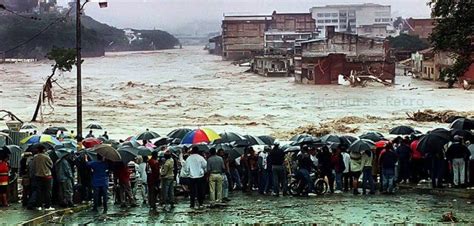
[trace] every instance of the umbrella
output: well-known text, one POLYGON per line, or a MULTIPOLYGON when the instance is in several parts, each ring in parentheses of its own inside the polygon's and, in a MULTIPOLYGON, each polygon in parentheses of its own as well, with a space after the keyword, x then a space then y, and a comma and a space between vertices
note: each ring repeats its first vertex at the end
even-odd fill
POLYGON ((235 141, 239 141, 246 140, 246 138, 241 135, 234 132, 226 132, 219 134, 221 138, 222 139, 220 139, 222 143, 230 143, 235 141))
POLYGON ((429 133, 422 137, 419 142, 417 148, 420 151, 424 153, 436 153, 440 152, 444 150, 444 146, 451 140, 437 133, 429 133))
POLYGON ((409 135, 413 133, 415 133, 415 131, 412 127, 408 126, 398 126, 393 128, 392 128, 389 133, 391 134, 398 135, 409 135))
POLYGON ((121 161, 121 157, 117 150, 110 146, 110 145, 101 144, 96 146, 92 149, 92 150, 104 157, 106 159, 116 162, 121 161))
POLYGON ((91 160, 97 160, 97 153, 94 151, 90 149, 86 149, 82 151, 81 150, 80 155, 87 155, 90 161, 91 160))
POLYGON ((262 140, 266 145, 274 145, 275 140, 276 139, 268 135, 261 135, 263 136, 258 136, 258 138, 262 140))
POLYGON ((160 135, 158 133, 151 131, 148 130, 138 135, 136 139, 139 140, 150 140, 160 137, 160 135))
POLYGON ((159 138, 157 141, 155 141, 154 145, 158 147, 160 146, 169 144, 172 140, 172 138, 164 137, 159 138))
MULTIPOLYGON (((11 168, 19 169, 20 167, 20 165, 21 155, 23 151, 22 150, 19 146, 15 145, 8 145, 3 148, 6 148, 9 152, 9 163, 11 168)), ((0 150, 1 152, 1 148, 0 150)))
POLYGON ((217 133, 210 129, 202 128, 204 129, 197 129, 190 132, 182 139, 181 144, 195 144, 204 142, 205 143, 209 143, 213 141, 221 138, 217 133))
POLYGON ((129 137, 124 140, 126 141, 136 141, 137 140, 135 136, 129 136, 129 137))
POLYGON ((77 141, 73 140, 64 140, 61 145, 58 145, 67 149, 74 150, 76 150, 78 146, 77 141))
POLYGON ((196 143, 198 144, 194 144, 190 147, 192 148, 193 147, 198 147, 199 151, 204 152, 209 152, 210 148, 209 147, 206 143, 196 143))
POLYGON ((43 133, 44 134, 50 135, 54 135, 55 136, 60 131, 67 132, 68 130, 64 127, 50 127, 46 129, 45 129, 43 133))
MULTIPOLYGON (((167 137, 172 138, 178 138, 182 140, 185 136, 185 135, 193 130, 186 128, 178 128, 180 129, 175 129, 169 133, 168 133, 167 137)), ((159 146, 158 144, 157 146, 159 146)))
POLYGON ((26 152, 30 152, 34 154, 36 154, 37 153, 39 148, 41 147, 46 149, 47 150, 53 150, 54 148, 54 146, 52 144, 48 143, 36 143, 38 144, 34 144, 28 145, 25 151, 26 152))
POLYGON ((468 141, 474 142, 474 134, 473 136, 472 132, 465 130, 461 130, 453 129, 455 130, 451 130, 451 134, 453 138, 455 136, 457 135, 463 137, 464 140, 466 141, 470 140, 468 141))
POLYGON ((265 142, 264 142, 259 138, 255 136, 249 135, 244 135, 244 139, 245 137, 249 142, 250 145, 265 145, 265 142))
POLYGON ((223 149, 226 152, 228 152, 233 148, 232 145, 231 145, 227 143, 219 143, 221 144, 216 144, 211 147, 213 147, 218 151, 219 149, 223 149))
POLYGON ((296 152, 301 150, 301 147, 299 146, 288 146, 288 147, 284 149, 285 154, 286 153, 291 152, 296 152))
POLYGON ((131 161, 134 161, 138 155, 135 153, 129 150, 123 149, 116 150, 119 154, 123 163, 127 164, 131 161))
POLYGON ((38 129, 38 127, 32 124, 24 124, 21 128, 21 130, 29 130, 34 129, 32 130, 38 129))
POLYGON ((364 134, 358 137, 361 139, 367 139, 372 141, 375 142, 379 141, 384 139, 384 137, 381 133, 375 132, 366 132, 368 133, 364 133, 364 134))
POLYGON ((90 137, 92 138, 87 138, 82 141, 83 146, 87 148, 91 148, 95 146, 103 143, 100 139, 96 138, 94 138, 90 137))
POLYGON ((307 145, 311 144, 320 143, 322 142, 321 139, 315 137, 309 136, 311 137, 302 137, 298 140, 297 141, 292 143, 294 145, 305 145, 305 144, 307 145))
POLYGON ((5 146, 1 148, 0 151, 0 155, 3 156, 7 156, 11 154, 10 149, 5 146))
POLYGON ((366 151, 371 150, 375 147, 374 143, 370 141, 364 140, 361 139, 351 144, 351 145, 348 149, 349 153, 350 152, 360 153, 366 151))
POLYGON ((471 155, 474 155, 474 144, 470 144, 468 147, 469 151, 470 149, 471 155))
POLYGON ((58 148, 60 149, 52 150, 48 151, 48 154, 54 164, 60 159, 72 153, 71 152, 71 151, 67 149, 63 148, 58 148))
POLYGON ((321 137, 321 141, 325 143, 341 143, 341 140, 339 136, 330 134, 328 134, 321 137))
POLYGON ((451 138, 451 132, 449 130, 442 128, 438 128, 433 130, 427 133, 431 134, 435 134, 444 138, 445 139, 450 140, 451 138))
POLYGON ((347 135, 342 135, 344 136, 340 136, 340 137, 345 139, 349 141, 351 143, 353 143, 359 139, 359 138, 353 136, 347 135))
POLYGON ((296 135, 291 138, 290 141, 297 141, 305 137, 312 137, 311 135, 307 134, 298 134, 300 135, 296 135))
POLYGON ((96 123, 92 123, 90 124, 85 128, 90 129, 94 130, 94 129, 98 130, 102 130, 103 128, 100 124, 96 123))
POLYGON ((51 135, 32 135, 21 140, 20 143, 21 144, 30 144, 45 143, 49 143, 53 145, 59 145, 62 143, 51 135))
POLYGON ((173 146, 169 146, 168 149, 171 152, 177 155, 179 155, 183 149, 183 147, 182 146, 174 145, 173 146))
POLYGON ((113 148, 117 149, 119 147, 120 143, 118 141, 111 139, 109 139, 105 141, 104 140, 103 144, 108 144, 112 146, 113 148))
POLYGON ((375 142, 375 147, 378 148, 383 148, 390 142, 386 140, 380 140, 382 141, 375 142))
POLYGON ((233 148, 224 152, 229 155, 229 158, 234 160, 238 158, 243 155, 244 151, 245 148, 241 147, 236 147, 238 148, 233 148))
POLYGON ((134 140, 130 140, 132 141, 128 141, 121 144, 120 143, 119 147, 125 146, 136 147, 142 146, 141 145, 138 141, 134 140))
POLYGON ((469 119, 465 118, 460 118, 451 123, 450 128, 452 129, 469 130, 474 130, 474 120, 469 119))
POLYGON ((151 149, 146 147, 141 146, 137 148, 138 150, 137 155, 144 156, 150 156, 152 154, 152 150, 151 149))

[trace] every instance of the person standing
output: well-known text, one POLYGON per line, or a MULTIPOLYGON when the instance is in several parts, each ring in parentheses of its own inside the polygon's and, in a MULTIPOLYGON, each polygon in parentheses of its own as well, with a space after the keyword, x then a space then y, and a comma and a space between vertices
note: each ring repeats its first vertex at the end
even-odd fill
POLYGON ((393 194, 394 184, 395 170, 396 164, 398 160, 398 157, 396 153, 393 148, 393 144, 392 143, 388 143, 385 148, 381 153, 379 159, 379 164, 382 170, 383 180, 382 193, 385 194, 393 194))
POLYGON ((279 147, 279 143, 275 142, 273 149, 270 153, 268 157, 270 161, 272 170, 273 182, 273 196, 278 197, 280 192, 280 188, 282 189, 283 195, 287 196, 287 187, 288 185, 287 180, 287 176, 286 171, 284 166, 285 160, 285 155, 283 150, 279 147))
POLYGON ((108 201, 108 190, 109 180, 108 169, 107 165, 104 161, 103 157, 99 154, 97 154, 97 160, 92 161, 88 161, 87 154, 86 159, 88 167, 92 170, 92 175, 93 197, 93 211, 98 212, 99 203, 103 204, 103 214, 107 213, 108 207, 107 203, 108 201))
POLYGON ((333 173, 334 167, 331 160, 331 154, 329 149, 327 146, 323 146, 319 153, 317 155, 319 166, 318 166, 321 173, 321 175, 320 175, 322 178, 327 177, 329 184, 330 193, 334 193, 334 177, 333 173))
POLYGON ((87 133, 86 138, 95 138, 95 136, 93 134, 93 130, 90 130, 88 134, 87 133))
POLYGON ((364 196, 366 193, 367 184, 365 183, 368 183, 370 190, 369 194, 375 194, 375 186, 372 173, 372 166, 374 159, 374 154, 371 150, 367 150, 362 153, 361 161, 363 177, 362 178, 362 186, 364 196))
POLYGON ((148 200, 151 212, 156 212, 156 206, 158 193, 159 189, 160 180, 160 165, 158 159, 158 153, 159 152, 156 151, 152 152, 152 154, 151 159, 148 161, 147 166, 147 172, 148 194, 148 200))
POLYGON ((4 154, 0 155, 0 202, 3 207, 7 207, 9 206, 8 201, 7 190, 8 192, 9 174, 9 170, 10 170, 8 162, 8 155, 2 155, 4 154))
POLYGON ((358 191, 359 179, 361 174, 362 168, 362 160, 361 162, 362 155, 360 152, 356 151, 352 151, 351 153, 350 151, 350 173, 352 181, 352 185, 353 193, 355 195, 357 195, 361 193, 358 191))
POLYGON ((148 191, 147 181, 146 164, 148 160, 148 157, 146 156, 138 156, 136 160, 136 162, 138 165, 138 173, 139 177, 138 182, 138 186, 140 189, 141 194, 143 202, 143 204, 146 204, 147 202, 147 189, 148 191))
POLYGON ((410 169, 409 165, 411 154, 411 150, 409 146, 409 140, 407 139, 402 139, 402 140, 399 146, 397 147, 396 152, 399 158, 399 176, 398 181, 400 181, 400 183, 408 183, 408 180, 410 176, 409 168, 410 169))
POLYGON ((447 150, 446 155, 447 159, 451 162, 453 174, 453 183, 455 187, 460 187, 465 185, 465 168, 466 162, 469 158, 470 154, 471 154, 469 150, 462 142, 462 137, 458 135, 454 137, 454 141, 447 150))
POLYGON ((210 151, 210 156, 207 161, 207 171, 209 174, 209 180, 210 200, 211 204, 214 204, 222 201, 222 193, 223 177, 222 175, 225 171, 224 161, 223 161, 222 157, 218 156, 215 148, 211 148, 210 151))
POLYGON ((58 160, 55 168, 56 170, 56 176, 59 183, 59 202, 61 206, 66 207, 72 207, 73 205, 73 183, 74 179, 72 169, 68 159, 71 155, 72 154, 68 154, 68 155, 58 160))
POLYGON ((34 172, 36 180, 38 192, 37 193, 37 203, 36 205, 39 211, 44 207, 46 211, 52 211, 55 209, 51 207, 52 185, 53 179, 52 175, 52 171, 53 163, 51 159, 48 155, 44 153, 46 149, 42 146, 38 148, 38 153, 33 157, 32 164, 34 168, 34 172))
POLYGON ((333 152, 331 158, 332 165, 334 166, 333 173, 333 174, 335 178, 336 188, 335 193, 342 193, 343 186, 342 185, 342 176, 345 169, 345 163, 344 165, 343 155, 341 154, 341 150, 338 146, 333 152))
POLYGON ((174 208, 174 161, 169 150, 166 150, 164 154, 165 161, 161 168, 161 173, 160 171, 161 179, 161 185, 163 202, 164 206, 163 207, 164 211, 169 211, 174 208), (166 206, 169 205, 169 207, 166 206))
POLYGON ((105 131, 103 135, 101 136, 107 140, 109 140, 109 136, 107 131, 105 131))
MULTIPOLYGON (((313 168, 315 168, 308 152, 308 147, 304 146, 301 151, 301 152, 298 157, 298 163, 297 161, 298 169, 297 174, 304 182, 305 188, 307 184, 307 191, 302 191, 304 196, 305 196, 309 193, 315 191, 313 182, 311 179, 310 172, 311 174, 313 168)), ((297 192, 300 193, 300 191, 297 192)))
POLYGON ((31 152, 25 152, 23 155, 22 159, 20 161, 20 175, 22 179, 22 205, 26 207, 28 203, 28 199, 30 198, 32 191, 32 181, 30 175, 30 169, 29 171, 31 161, 32 161, 33 156, 31 152))
POLYGON ((189 173, 190 179, 190 188, 191 192, 190 199, 190 208, 195 208, 195 201, 197 197, 198 203, 197 209, 200 209, 203 204, 205 194, 204 193, 204 188, 205 182, 204 178, 206 171, 207 167, 207 163, 203 156, 200 155, 199 147, 194 146, 191 151, 191 155, 186 159, 186 169, 189 173))
POLYGON ((414 135, 412 140, 413 140, 410 145, 411 153, 411 160, 410 162, 412 175, 411 176, 413 182, 417 184, 425 176, 424 171, 424 165, 423 154, 418 150, 419 138, 415 136, 414 135))
POLYGON ((247 161, 248 161, 248 166, 249 174, 248 179, 249 177, 248 186, 249 186, 248 190, 251 191, 258 190, 258 185, 259 187, 258 180, 258 175, 259 177, 258 168, 258 157, 255 151, 252 147, 248 147, 248 153, 249 153, 247 161))
POLYGON ((120 189, 120 193, 121 207, 126 209, 127 205, 127 201, 130 207, 136 207, 137 205, 131 189, 130 172, 130 171, 127 164, 120 162, 116 170, 116 175, 118 176, 118 180, 120 189))
POLYGON ((344 192, 350 191, 348 190, 352 188, 352 180, 350 172, 350 160, 351 162, 350 154, 345 150, 344 149, 341 153, 341 154, 343 158, 344 166, 344 170, 342 176, 343 186, 344 192))
POLYGON ((230 181, 229 183, 230 178, 229 167, 229 155, 225 153, 223 149, 219 149, 218 152, 218 156, 219 156, 223 159, 224 163, 224 173, 222 174, 223 178, 222 199, 223 202, 228 202, 231 200, 228 198, 229 194, 229 187, 230 181))
POLYGON ((261 176, 260 178, 261 178, 259 185, 259 193, 262 194, 267 194, 272 186, 270 186, 271 182, 270 181, 271 171, 270 167, 268 163, 268 157, 270 149, 268 146, 265 146, 263 151, 259 153, 258 164, 261 176))

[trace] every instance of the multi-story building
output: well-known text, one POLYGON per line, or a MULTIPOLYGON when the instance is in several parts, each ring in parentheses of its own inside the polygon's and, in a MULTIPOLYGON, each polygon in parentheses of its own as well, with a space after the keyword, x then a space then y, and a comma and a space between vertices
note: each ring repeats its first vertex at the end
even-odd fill
POLYGON ((272 22, 269 29, 272 30, 282 31, 299 32, 305 33, 308 32, 315 32, 315 21, 312 17, 311 13, 277 13, 275 10, 272 15, 272 22))
POLYGON ((222 22, 222 32, 223 60, 237 60, 251 57, 260 53, 263 53, 264 41, 264 34, 270 25, 273 17, 266 15, 224 15, 224 19, 222 22))
POLYGON ((295 42, 307 40, 313 37, 314 32, 302 32, 280 31, 266 31, 264 37, 265 47, 264 45, 265 50, 265 54, 280 54, 285 55, 289 52, 294 53, 295 42))
POLYGON ((423 39, 427 40, 431 34, 435 25, 435 19, 427 18, 429 19, 416 19, 410 18, 406 20, 406 24, 408 28, 408 34, 410 35, 420 37, 418 38, 423 39))
POLYGON ((311 10, 312 15, 316 22, 316 27, 321 34, 325 35, 325 27, 329 26, 333 26, 336 28, 336 32, 350 32, 350 33, 362 35, 370 37, 387 37, 387 31, 392 24, 391 11, 391 5, 382 5, 370 3, 366 3, 364 4, 331 5, 313 7, 311 10))

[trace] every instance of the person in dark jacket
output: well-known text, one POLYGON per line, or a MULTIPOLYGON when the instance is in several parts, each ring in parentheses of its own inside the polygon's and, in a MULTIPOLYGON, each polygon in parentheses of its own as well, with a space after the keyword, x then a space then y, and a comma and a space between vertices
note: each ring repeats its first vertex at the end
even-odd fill
POLYGON ((298 167, 297 176, 303 180, 305 185, 308 185, 308 189, 307 191, 303 191, 304 196, 305 195, 310 192, 314 192, 314 185, 312 180, 311 179, 310 174, 313 168, 315 168, 315 167, 308 152, 308 147, 303 147, 299 156, 298 157, 298 167))
POLYGON ((331 162, 334 167, 333 174, 335 178, 336 185, 336 189, 335 193, 341 193, 343 188, 342 185, 342 177, 343 173, 345 170, 345 166, 342 154, 342 151, 340 147, 338 146, 333 152, 331 156, 331 162))
POLYGON ((270 152, 269 156, 269 160, 271 164, 273 180, 273 187, 274 191, 273 195, 277 197, 279 196, 280 188, 281 186, 283 193, 283 195, 287 195, 287 175, 286 170, 284 166, 285 159, 285 155, 284 151, 280 148, 279 143, 276 142, 274 147, 272 151, 270 152))
POLYGON ((107 213, 108 207, 107 208, 108 196, 108 185, 109 181, 108 168, 107 164, 102 160, 104 160, 102 156, 98 154, 96 161, 89 161, 86 154, 85 158, 87 162, 87 166, 92 170, 92 185, 94 189, 94 198, 93 211, 98 211, 99 203, 103 204, 103 213, 107 213))
POLYGON ((319 153, 317 155, 318 163, 318 167, 320 171, 320 175, 322 178, 327 177, 329 183, 330 193, 334 193, 334 177, 333 173, 334 167, 331 160, 331 154, 329 149, 327 146, 323 146, 319 153))
POLYGON ((458 136, 454 136, 454 142, 448 147, 446 154, 447 160, 451 162, 452 167, 453 177, 453 183, 455 187, 459 187, 465 185, 465 175, 466 177, 465 171, 466 161, 468 161, 471 154, 469 150, 462 142, 462 137, 458 136))
POLYGON ((409 166, 411 154, 410 143, 408 139, 404 139, 399 143, 401 144, 397 147, 396 152, 399 158, 399 177, 398 181, 402 183, 407 183, 409 178, 410 178, 410 171, 409 173, 410 165, 409 166))
POLYGON ((59 202, 61 206, 66 207, 73 207, 73 186, 74 178, 72 168, 68 160, 72 155, 70 153, 68 156, 64 157, 59 160, 58 161, 56 165, 56 176, 59 183, 59 202))
POLYGON ((396 164, 398 160, 398 157, 396 153, 393 149, 393 145, 392 143, 388 143, 385 149, 381 152, 379 160, 379 164, 382 171, 383 177, 383 186, 382 193, 387 194, 393 194, 394 185, 395 167, 396 164))

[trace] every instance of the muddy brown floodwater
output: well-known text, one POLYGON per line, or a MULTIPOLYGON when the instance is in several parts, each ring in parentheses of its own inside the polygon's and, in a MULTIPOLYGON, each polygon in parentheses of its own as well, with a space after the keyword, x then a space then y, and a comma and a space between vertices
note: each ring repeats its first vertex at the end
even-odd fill
MULTIPOLYGON (((186 47, 182 49, 151 52, 108 53, 105 57, 84 59, 83 76, 84 128, 89 122, 98 121, 108 130, 112 138, 123 138, 149 128, 163 135, 177 127, 192 127, 205 126, 219 131, 233 131, 258 135, 290 130, 300 126, 319 123, 347 116, 354 116, 359 118, 349 126, 354 129, 340 132, 347 133, 360 133, 367 130, 386 132, 392 125, 405 124, 412 125, 423 131, 435 127, 445 127, 431 122, 417 123, 406 120, 405 112, 413 112, 421 109, 474 111, 474 92, 468 92, 458 89, 448 90, 436 88, 444 84, 422 81, 400 76, 396 77, 397 85, 388 88, 375 85, 364 88, 355 88, 332 85, 317 86, 295 84, 292 78, 267 78, 244 72, 247 68, 235 66, 228 62, 223 62, 220 57, 207 54, 201 47, 186 47)), ((0 65, 0 109, 7 109, 28 121, 32 116, 38 95, 45 77, 51 72, 51 62, 42 61, 33 63, 5 64, 0 65)), ((42 122, 38 126, 61 125, 71 129, 75 129, 75 70, 59 77, 58 83, 65 89, 54 87, 55 97, 54 110, 49 107, 44 107, 42 122)))

